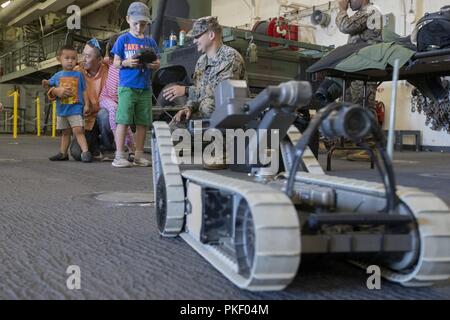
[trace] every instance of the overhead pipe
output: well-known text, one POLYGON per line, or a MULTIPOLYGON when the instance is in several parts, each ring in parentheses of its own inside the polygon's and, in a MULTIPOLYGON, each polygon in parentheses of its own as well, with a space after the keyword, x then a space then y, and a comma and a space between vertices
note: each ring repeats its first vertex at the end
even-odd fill
POLYGON ((35 20, 49 12, 54 12, 58 11, 76 1, 74 0, 46 0, 48 1, 38 3, 31 7, 27 10, 18 15, 8 23, 8 26, 13 26, 17 25, 21 26, 35 20))
POLYGON ((10 4, 4 8, 3 7, 0 11, 0 24, 4 22, 6 19, 10 19, 14 14, 17 10, 17 12, 21 11, 21 9, 33 1, 29 0, 12 0, 10 4))
POLYGON ((81 16, 84 16, 89 14, 96 10, 101 8, 105 6, 114 2, 116 1, 114 0, 97 0, 97 1, 81 9, 81 16))

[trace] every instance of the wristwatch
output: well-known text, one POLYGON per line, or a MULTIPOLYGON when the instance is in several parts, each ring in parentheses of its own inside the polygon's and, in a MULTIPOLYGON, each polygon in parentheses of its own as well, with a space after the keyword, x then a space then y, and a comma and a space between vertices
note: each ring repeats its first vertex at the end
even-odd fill
POLYGON ((185 86, 185 95, 188 96, 189 96, 189 86, 185 86))

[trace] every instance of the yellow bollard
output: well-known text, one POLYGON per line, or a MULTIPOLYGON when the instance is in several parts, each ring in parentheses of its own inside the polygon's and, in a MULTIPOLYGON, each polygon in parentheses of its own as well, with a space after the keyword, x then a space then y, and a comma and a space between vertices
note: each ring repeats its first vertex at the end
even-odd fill
POLYGON ((17 90, 13 92, 8 96, 12 96, 14 97, 13 114, 13 139, 17 139, 18 115, 19 94, 19 93, 17 90))
POLYGON ((56 136, 56 101, 53 101, 52 106, 52 138, 55 138, 56 136))
POLYGON ((40 110, 40 98, 41 97, 37 96, 36 101, 36 115, 37 113, 36 122, 37 136, 40 137, 41 135, 41 127, 40 110))

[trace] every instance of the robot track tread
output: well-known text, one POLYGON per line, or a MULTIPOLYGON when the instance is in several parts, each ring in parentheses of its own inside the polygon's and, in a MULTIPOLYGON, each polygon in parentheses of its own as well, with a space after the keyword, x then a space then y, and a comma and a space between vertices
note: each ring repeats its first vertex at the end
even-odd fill
POLYGON ((217 246, 203 244, 188 233, 182 233, 180 236, 217 269, 240 288, 255 291, 283 290, 295 277, 300 261, 301 242, 299 221, 296 211, 289 198, 282 192, 261 184, 257 184, 205 171, 189 170, 183 172, 183 177, 193 182, 206 186, 238 194, 247 201, 254 222, 255 236, 255 249, 254 262, 249 275, 245 276, 239 274, 236 261, 227 255, 217 246))
MULTIPOLYGON (((162 175, 164 179, 166 188, 166 215, 164 223, 160 232, 164 237, 175 237, 181 232, 184 224, 185 212, 185 201, 184 188, 179 166, 173 160, 173 144, 170 129, 167 123, 163 122, 153 122, 154 139, 152 139, 153 161, 153 169, 154 189, 157 185, 158 175, 162 175)), ((155 191, 155 204, 157 200, 155 191)))

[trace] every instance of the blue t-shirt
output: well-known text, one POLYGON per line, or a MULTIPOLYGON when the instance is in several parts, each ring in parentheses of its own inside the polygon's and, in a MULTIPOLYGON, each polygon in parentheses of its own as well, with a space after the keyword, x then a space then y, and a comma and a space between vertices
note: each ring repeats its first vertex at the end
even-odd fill
MULTIPOLYGON (((119 56, 123 61, 131 57, 144 48, 153 48, 159 59, 159 52, 157 44, 153 39, 149 37, 139 38, 135 37, 129 31, 118 38, 112 50, 112 53, 119 56)), ((148 89, 151 85, 151 81, 152 71, 147 68, 142 69, 140 68, 135 68, 121 67, 119 74, 119 86, 137 89, 148 89)))
POLYGON ((49 85, 53 87, 69 87, 72 89, 73 95, 70 97, 63 99, 57 98, 57 115, 62 117, 74 115, 83 115, 84 99, 83 95, 86 88, 85 80, 83 76, 80 72, 76 71, 60 71, 51 77, 49 81, 49 85))

